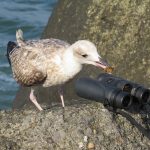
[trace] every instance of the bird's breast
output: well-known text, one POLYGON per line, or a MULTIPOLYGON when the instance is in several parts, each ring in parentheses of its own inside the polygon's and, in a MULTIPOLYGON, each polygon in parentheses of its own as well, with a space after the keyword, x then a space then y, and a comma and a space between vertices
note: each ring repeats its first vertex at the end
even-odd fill
POLYGON ((71 79, 81 70, 82 66, 72 61, 67 62, 62 60, 61 57, 57 56, 53 61, 53 62, 47 64, 49 64, 47 70, 47 78, 44 84, 42 85, 45 87, 53 86, 54 85, 63 84, 71 79))

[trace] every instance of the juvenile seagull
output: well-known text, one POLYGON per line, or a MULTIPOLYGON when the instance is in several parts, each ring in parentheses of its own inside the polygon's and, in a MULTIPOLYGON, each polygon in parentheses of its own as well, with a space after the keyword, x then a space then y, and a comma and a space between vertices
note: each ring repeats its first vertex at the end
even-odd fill
MULTIPOLYGON (((26 41, 23 38, 23 33, 20 29, 16 31, 16 36, 17 44, 13 42, 8 42, 7 49, 7 56, 12 68, 13 76, 17 82, 23 86, 31 86, 30 99, 41 112, 42 108, 38 103, 34 94, 34 86, 41 84, 44 87, 48 87, 56 85, 60 85, 60 87, 69 80, 73 78, 76 74, 80 72, 83 64, 88 64, 103 68, 104 70, 109 65, 103 61, 97 51, 96 46, 92 42, 85 40, 80 40, 71 45, 68 43, 61 40, 55 39, 49 38, 51 39, 32 40, 26 41)), ((59 92, 63 108, 65 106, 64 104, 63 93, 60 89, 59 92)))

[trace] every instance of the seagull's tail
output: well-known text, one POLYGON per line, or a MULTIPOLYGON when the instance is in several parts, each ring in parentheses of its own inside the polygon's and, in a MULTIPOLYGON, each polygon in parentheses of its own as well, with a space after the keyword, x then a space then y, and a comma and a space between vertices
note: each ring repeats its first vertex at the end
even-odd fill
POLYGON ((23 36, 23 31, 20 29, 19 28, 16 32, 16 39, 19 46, 20 46, 25 42, 23 36))
POLYGON ((7 52, 6 56, 10 65, 11 65, 10 56, 10 55, 13 50, 17 45, 15 42, 9 41, 7 45, 7 52))

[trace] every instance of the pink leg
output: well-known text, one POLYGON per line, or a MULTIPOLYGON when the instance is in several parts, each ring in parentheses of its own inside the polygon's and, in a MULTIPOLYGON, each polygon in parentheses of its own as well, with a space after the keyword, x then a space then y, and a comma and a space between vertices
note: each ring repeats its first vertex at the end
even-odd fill
POLYGON ((37 108, 41 111, 43 110, 39 104, 38 103, 34 94, 34 90, 35 89, 31 88, 30 96, 29 96, 31 101, 34 103, 37 108))
POLYGON ((65 107, 63 94, 63 87, 62 86, 58 88, 60 89, 58 90, 62 104, 63 109, 65 107))

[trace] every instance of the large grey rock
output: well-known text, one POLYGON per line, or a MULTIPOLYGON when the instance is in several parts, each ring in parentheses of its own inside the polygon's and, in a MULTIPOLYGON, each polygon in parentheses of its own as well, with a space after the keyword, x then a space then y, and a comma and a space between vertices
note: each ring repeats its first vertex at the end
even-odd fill
MULTIPOLYGON (((117 150, 121 149, 130 150, 149 150, 150 146, 148 135, 145 136, 134 126, 125 118, 120 115, 113 117, 111 113, 106 109, 103 108, 101 104, 95 102, 91 103, 80 101, 74 101, 73 103, 66 107, 65 111, 63 111, 61 106, 55 106, 48 110, 42 112, 38 112, 30 108, 25 108, 20 111, 9 112, 3 111, 0 112, 0 121, 1 119, 0 128, 0 149, 3 150, 60 150, 78 150, 82 149, 84 150, 88 149, 89 143, 93 143, 96 150, 117 150)), ((133 116, 137 119, 139 124, 142 124, 142 119, 136 115, 133 116)), ((144 132, 149 132, 145 130, 144 132)))
MULTIPOLYGON (((93 102, 80 100, 75 96, 73 88, 73 82, 67 85, 65 99, 69 100, 66 104, 66 109, 64 113, 60 104, 54 106, 49 110, 41 112, 37 112, 34 108, 33 104, 28 104, 28 96, 30 89, 22 87, 19 91, 14 102, 14 108, 20 108, 26 103, 25 107, 20 111, 6 112, 4 111, 0 112, 0 117, 1 121, 0 126, 0 149, 7 149, 63 149, 68 150, 87 149, 87 145, 95 145, 95 150, 112 149, 138 149, 142 150, 150 149, 149 138, 150 140, 150 132, 149 128, 150 120, 150 109, 148 105, 144 106, 143 110, 138 109, 136 112, 114 116, 100 104, 93 102)), ((79 39, 88 39, 96 44, 102 56, 111 64, 115 67, 114 75, 115 74, 149 86, 150 76, 150 63, 149 59, 150 45, 150 1, 148 0, 125 0, 81 0, 60 0, 52 15, 44 32, 43 38, 47 38, 50 37, 62 39, 72 43, 79 39)), ((45 102, 44 107, 50 104, 50 100, 60 102, 55 88, 49 89, 50 88, 44 89, 38 86, 36 92, 40 103, 45 102)), ((94 77, 98 75, 101 71, 91 67, 85 67, 83 72, 78 76, 85 76, 83 75, 94 77)))

